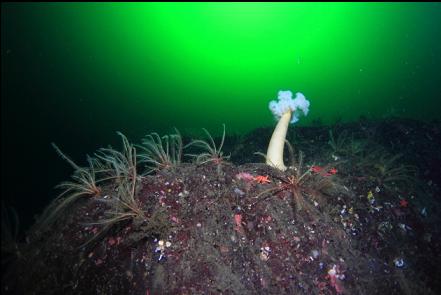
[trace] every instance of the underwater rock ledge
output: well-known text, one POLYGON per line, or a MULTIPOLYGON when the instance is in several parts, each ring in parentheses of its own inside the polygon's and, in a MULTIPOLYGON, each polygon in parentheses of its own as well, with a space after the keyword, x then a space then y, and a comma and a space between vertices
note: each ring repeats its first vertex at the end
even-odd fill
MULTIPOLYGON (((422 134, 402 123, 396 128, 375 124, 376 136, 374 141, 356 143, 357 137, 349 137, 343 133, 345 126, 333 129, 333 142, 329 143, 331 135, 326 127, 296 129, 298 144, 314 160, 302 157, 300 153, 292 157, 289 169, 285 172, 257 163, 236 165, 226 161, 206 161, 202 163, 183 163, 145 175, 137 175, 133 203, 121 202, 117 196, 129 193, 130 187, 121 186, 119 178, 100 186, 95 195, 72 202, 55 221, 38 230, 30 231, 27 241, 2 277, 2 290, 7 294, 159 294, 382 294, 436 294, 439 286, 435 279, 439 273, 439 231, 434 213, 439 204, 429 202, 438 189, 437 184, 425 182, 434 172, 417 175, 389 151, 378 148, 384 137, 378 136, 383 131, 409 134, 421 138, 422 134), (426 194, 427 199, 419 198, 421 190, 426 194)), ((389 137, 394 146, 405 141, 409 146, 410 138, 389 137)), ((405 160, 420 159, 425 166, 430 161, 422 161, 424 153, 421 149, 416 158, 402 156, 405 160)), ((429 133, 432 139, 439 140, 440 133, 429 133)), ((427 151, 434 148, 426 144, 427 151)), ((435 154, 433 160, 439 160, 435 154)))

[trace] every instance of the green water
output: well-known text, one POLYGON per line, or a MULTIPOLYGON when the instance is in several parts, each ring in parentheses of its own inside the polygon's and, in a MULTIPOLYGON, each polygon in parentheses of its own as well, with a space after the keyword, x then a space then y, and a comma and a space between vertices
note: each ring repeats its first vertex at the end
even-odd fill
POLYGON ((139 143, 142 136, 150 132, 169 133, 175 126, 184 133, 194 133, 204 126, 214 135, 222 132, 222 123, 226 124, 228 135, 245 133, 259 127, 274 126, 275 122, 268 108, 269 101, 276 98, 279 90, 302 92, 311 103, 309 115, 297 123, 305 126, 320 122, 330 125, 338 120, 352 121, 363 115, 374 120, 394 116, 428 120, 441 118, 441 4, 435 3, 139 3, 1 3, 1 42, 2 196, 24 216, 25 223, 55 196, 54 185, 69 178, 72 169, 53 150, 50 143, 54 142, 77 162, 84 163, 87 154, 109 144, 119 147, 119 138, 114 131, 121 131, 133 142, 139 143))
POLYGON ((62 118, 81 128, 131 129, 136 134, 151 131, 167 132, 174 126, 186 130, 205 128, 216 130, 225 122, 229 131, 242 133, 258 127, 274 124, 267 102, 276 98, 278 90, 300 91, 311 101, 310 114, 299 123, 308 124, 315 120, 331 123, 338 119, 353 120, 362 115, 372 118, 381 118, 393 115, 423 119, 439 118, 441 83, 441 7, 439 3, 168 3, 109 3, 105 4, 47 3, 43 4, 2 4, 2 88, 3 100, 21 99, 20 94, 24 91, 37 109, 53 112, 55 108, 64 108, 62 118))

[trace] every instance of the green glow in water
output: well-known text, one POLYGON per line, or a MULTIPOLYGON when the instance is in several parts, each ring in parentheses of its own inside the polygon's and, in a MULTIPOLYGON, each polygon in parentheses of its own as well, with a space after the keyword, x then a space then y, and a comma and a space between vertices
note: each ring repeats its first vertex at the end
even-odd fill
MULTIPOLYGON (((84 3, 28 4, 23 12, 33 29, 22 28, 21 36, 30 40, 35 50, 43 53, 43 73, 55 68, 51 81, 41 81, 42 87, 50 87, 60 79, 67 88, 64 99, 69 103, 75 103, 80 96, 89 102, 89 107, 100 109, 97 120, 113 120, 128 126, 145 122, 140 128, 162 131, 172 127, 220 130, 224 121, 230 131, 243 132, 254 128, 274 124, 267 102, 276 98, 278 90, 301 91, 311 101, 310 116, 301 120, 299 124, 309 124, 317 118, 329 123, 340 117, 346 120, 352 120, 364 115, 377 118, 393 115, 420 118, 438 118, 441 58, 441 6, 437 3, 176 3, 113 3, 101 4, 84 3)), ((16 37, 9 32, 9 44, 13 45, 16 37)), ((9 4, 9 13, 20 7, 9 4)), ((87 111, 80 106, 75 111, 87 111)))

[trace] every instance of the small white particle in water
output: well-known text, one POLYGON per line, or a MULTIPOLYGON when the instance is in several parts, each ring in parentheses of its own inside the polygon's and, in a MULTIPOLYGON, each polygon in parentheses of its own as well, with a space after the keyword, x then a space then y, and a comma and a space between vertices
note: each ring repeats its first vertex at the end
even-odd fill
POLYGON ((404 260, 401 258, 395 258, 394 261, 395 266, 400 268, 401 267, 405 266, 404 265, 404 260))

